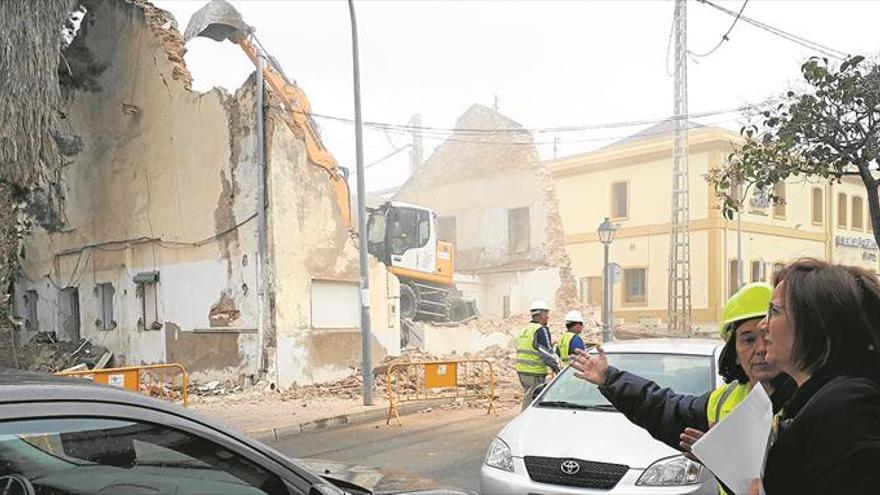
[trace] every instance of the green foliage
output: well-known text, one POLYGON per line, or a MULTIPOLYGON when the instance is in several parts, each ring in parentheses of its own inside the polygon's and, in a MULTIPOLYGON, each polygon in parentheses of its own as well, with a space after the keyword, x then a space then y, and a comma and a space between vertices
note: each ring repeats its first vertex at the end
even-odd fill
POLYGON ((861 56, 853 56, 836 68, 831 66, 828 60, 814 57, 805 62, 800 69, 807 87, 802 91, 788 91, 778 103, 765 106, 753 121, 758 121, 740 129, 745 142, 728 157, 728 166, 710 172, 706 177, 721 199, 725 216, 730 219, 741 206, 744 192, 750 189, 764 191, 773 203, 783 200, 772 193, 775 183, 795 178, 838 183, 846 176, 857 176, 864 182, 868 198, 869 210, 876 236, 880 237, 880 208, 877 201, 877 181, 874 176, 880 154, 878 135, 880 131, 880 67, 861 56))

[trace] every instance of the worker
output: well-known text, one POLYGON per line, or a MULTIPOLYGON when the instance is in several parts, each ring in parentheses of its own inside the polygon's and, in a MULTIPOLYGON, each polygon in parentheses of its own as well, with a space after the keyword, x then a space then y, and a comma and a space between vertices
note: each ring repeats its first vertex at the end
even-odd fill
POLYGON ((574 375, 598 386, 599 391, 622 413, 632 422, 644 428, 655 438, 673 447, 689 452, 692 445, 706 430, 726 417, 748 394, 756 384, 761 383, 770 396, 774 412, 778 412, 792 395, 796 386, 792 379, 766 360, 767 349, 759 323, 766 317, 772 293, 771 287, 765 283, 752 283, 743 287, 727 301, 721 315, 720 335, 725 344, 719 356, 718 373, 726 383, 700 396, 678 394, 671 390, 634 374, 609 366, 604 352, 600 346, 597 355, 589 355, 579 350, 570 365, 578 371, 574 375))
POLYGON ((523 330, 516 341, 516 363, 515 368, 524 391, 521 410, 523 410, 531 403, 535 389, 544 383, 551 369, 555 374, 559 372, 558 358, 552 350, 552 341, 550 331, 548 327, 550 307, 547 303, 541 300, 532 302, 530 309, 531 321, 523 330))
POLYGON ((577 349, 586 350, 585 344, 580 334, 583 332, 584 320, 580 311, 572 310, 567 313, 565 317, 566 332, 562 336, 558 348, 558 352, 563 366, 568 365, 575 354, 577 349))

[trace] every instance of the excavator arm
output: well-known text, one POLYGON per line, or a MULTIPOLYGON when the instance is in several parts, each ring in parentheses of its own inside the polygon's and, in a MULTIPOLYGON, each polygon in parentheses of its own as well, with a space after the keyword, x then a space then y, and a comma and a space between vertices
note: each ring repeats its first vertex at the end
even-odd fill
MULTIPOLYGON (((285 122, 294 134, 303 139, 305 143, 307 158, 312 164, 324 168, 330 176, 336 197, 336 202, 346 226, 352 228, 352 219, 350 207, 350 192, 347 181, 333 156, 323 145, 311 118, 311 107, 307 97, 301 88, 289 82, 268 62, 264 66, 263 75, 266 82, 281 101, 286 109, 283 115, 285 122)), ((247 36, 239 36, 236 41, 245 53, 254 64, 258 64, 258 50, 247 36)))

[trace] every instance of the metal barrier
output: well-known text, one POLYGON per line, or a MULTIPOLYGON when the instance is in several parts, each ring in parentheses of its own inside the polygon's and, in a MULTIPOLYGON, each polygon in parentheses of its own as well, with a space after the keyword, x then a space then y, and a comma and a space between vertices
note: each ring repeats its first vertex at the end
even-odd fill
POLYGON ((392 363, 386 373, 386 387, 389 407, 386 425, 390 423, 392 417, 396 417, 398 424, 402 425, 397 405, 404 403, 440 399, 484 399, 488 401, 487 415, 495 411, 495 376, 491 362, 484 359, 459 360, 403 363, 392 363))
POLYGON ((55 373, 56 375, 86 378, 98 383, 118 387, 156 397, 164 398, 173 401, 181 400, 185 407, 188 403, 188 395, 189 379, 187 371, 181 364, 171 363, 162 364, 92 370, 80 370, 55 373), (180 385, 175 385, 175 379, 178 375, 181 379, 180 385))

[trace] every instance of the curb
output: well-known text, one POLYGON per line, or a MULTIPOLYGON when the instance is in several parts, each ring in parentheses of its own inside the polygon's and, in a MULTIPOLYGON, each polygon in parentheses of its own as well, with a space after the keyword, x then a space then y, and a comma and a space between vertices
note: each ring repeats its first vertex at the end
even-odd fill
MULTIPOLYGON (((327 431, 353 425, 366 423, 387 418, 388 406, 351 414, 340 415, 287 426, 249 431, 247 435, 264 442, 275 441, 282 439, 311 433, 327 431)), ((398 405, 399 416, 409 415, 434 406, 452 402, 452 399, 435 399, 425 401, 398 405)))

